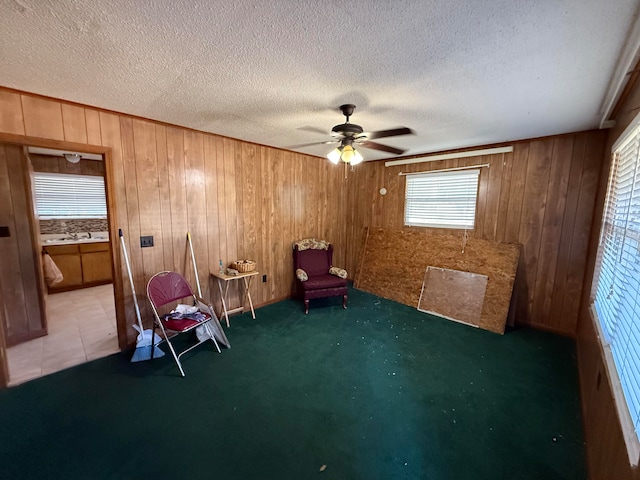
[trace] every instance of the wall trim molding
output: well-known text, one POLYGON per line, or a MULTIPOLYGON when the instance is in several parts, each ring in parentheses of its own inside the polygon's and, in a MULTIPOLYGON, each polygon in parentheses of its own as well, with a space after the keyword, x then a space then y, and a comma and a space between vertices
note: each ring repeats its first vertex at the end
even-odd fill
POLYGON ((385 167, 421 163, 442 160, 476 157, 478 156, 500 154, 513 152, 513 146, 506 146, 504 147, 498 147, 473 150, 458 152, 421 156, 423 157, 407 159, 388 161, 385 162, 385 167))

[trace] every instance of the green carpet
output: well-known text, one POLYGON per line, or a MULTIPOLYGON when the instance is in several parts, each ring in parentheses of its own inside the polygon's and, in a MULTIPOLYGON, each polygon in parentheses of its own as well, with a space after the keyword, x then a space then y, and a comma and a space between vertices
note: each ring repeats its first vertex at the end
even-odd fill
POLYGON ((341 298, 312 301, 310 313, 304 316, 301 301, 285 301, 258 309, 256 321, 246 314, 234 317, 227 332, 232 348, 219 355, 206 343, 186 356, 184 363, 187 376, 184 380, 168 355, 153 362, 131 363, 125 354, 108 357, 0 392, 2 478, 127 479, 309 479, 586 479, 574 342, 570 340, 530 329, 518 329, 501 336, 424 314, 412 308, 351 289, 348 310, 341 309, 341 298))

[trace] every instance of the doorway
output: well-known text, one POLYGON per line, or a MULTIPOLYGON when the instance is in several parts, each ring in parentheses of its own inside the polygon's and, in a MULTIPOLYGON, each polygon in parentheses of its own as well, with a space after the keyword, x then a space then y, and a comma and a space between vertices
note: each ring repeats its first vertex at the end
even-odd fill
MULTIPOLYGON (((35 207, 37 200, 35 193, 28 192, 33 201, 29 212, 34 232, 30 241, 36 257, 45 252, 51 259, 57 259, 66 280, 47 287, 41 278, 42 329, 34 331, 29 339, 9 343, 6 353, 8 368, 8 385, 12 386, 120 351, 113 278, 112 232, 110 227, 107 195, 103 196, 104 215, 84 215, 91 218, 55 217, 57 215, 37 216, 35 207)), ((82 176, 100 178, 103 183, 103 190, 108 192, 104 154, 79 151, 73 148, 62 150, 37 147, 24 147, 23 160, 28 163, 31 180, 24 186, 25 190, 32 189, 35 175, 69 177, 76 175, 81 182, 82 176), (73 153, 69 160, 63 155, 73 153)), ((44 277, 43 269, 38 267, 38 276, 44 277)), ((20 238, 19 242, 26 242, 27 238, 20 238)))

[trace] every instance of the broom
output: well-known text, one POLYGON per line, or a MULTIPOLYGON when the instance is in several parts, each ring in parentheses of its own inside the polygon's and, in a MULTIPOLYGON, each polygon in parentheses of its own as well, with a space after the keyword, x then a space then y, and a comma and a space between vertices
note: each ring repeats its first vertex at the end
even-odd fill
POLYGON ((139 333, 136 342, 136 348, 130 362, 137 362, 151 359, 153 354, 153 358, 158 358, 164 356, 164 352, 156 345, 161 341, 161 337, 154 333, 149 329, 145 330, 142 323, 141 316, 138 304, 132 275, 128 256, 122 230, 119 228, 119 236, 121 241, 121 245, 130 282, 134 303, 135 310, 138 323, 132 326, 139 333))

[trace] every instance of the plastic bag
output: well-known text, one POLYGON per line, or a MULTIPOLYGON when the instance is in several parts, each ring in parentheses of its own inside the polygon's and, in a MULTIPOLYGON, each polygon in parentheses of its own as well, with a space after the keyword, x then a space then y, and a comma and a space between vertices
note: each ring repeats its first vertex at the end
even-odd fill
POLYGON ((44 276, 46 284, 51 287, 63 281, 64 278, 62 273, 49 254, 45 252, 43 255, 43 264, 44 276))

